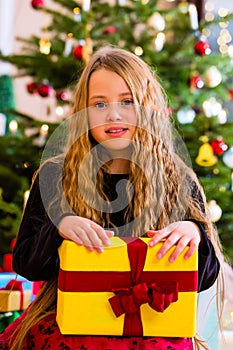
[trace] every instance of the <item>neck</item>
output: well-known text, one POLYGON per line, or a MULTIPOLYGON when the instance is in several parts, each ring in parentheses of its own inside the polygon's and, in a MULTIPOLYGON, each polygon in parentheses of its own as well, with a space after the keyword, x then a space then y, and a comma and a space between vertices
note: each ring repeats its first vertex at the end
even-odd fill
POLYGON ((129 172, 130 166, 129 161, 128 159, 118 158, 116 159, 114 159, 108 163, 108 168, 110 173, 113 174, 128 174, 129 172))

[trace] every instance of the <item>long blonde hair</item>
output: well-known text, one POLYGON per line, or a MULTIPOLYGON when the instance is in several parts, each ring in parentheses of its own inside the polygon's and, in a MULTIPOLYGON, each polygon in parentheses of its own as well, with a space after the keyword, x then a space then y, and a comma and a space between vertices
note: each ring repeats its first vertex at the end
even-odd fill
MULTIPOLYGON (((62 197, 60 205, 63 211, 67 211, 67 203, 74 213, 95 221, 104 227, 109 227, 111 223, 109 215, 103 216, 100 210, 95 210, 96 206, 91 206, 82 196, 77 179, 77 171, 83 182, 84 190, 90 200, 95 197, 96 186, 90 186, 90 182, 95 185, 95 180, 91 174, 97 174, 97 183, 98 191, 106 200, 103 189, 103 178, 106 168, 102 164, 97 151, 93 150, 95 145, 89 133, 87 106, 88 96, 88 87, 91 74, 95 71, 103 68, 115 72, 124 79, 132 94, 135 105, 139 106, 137 115, 138 125, 133 141, 133 147, 130 161, 129 180, 134 189, 134 196, 126 211, 125 218, 126 225, 133 219, 136 224, 132 228, 131 235, 136 236, 142 235, 150 229, 160 229, 172 222, 179 221, 185 218, 191 218, 203 223, 219 257, 222 254, 218 237, 209 217, 203 191, 193 171, 176 153, 174 142, 174 130, 168 110, 166 95, 158 79, 152 69, 146 65, 144 61, 132 53, 119 48, 105 47, 97 51, 86 66, 77 84, 74 96, 72 115, 70 119, 69 133, 65 154, 48 161, 63 162, 62 187, 64 195, 58 194, 57 198, 53 198, 50 204, 51 208, 58 199, 62 197), (192 198, 192 186, 196 186, 202 202, 200 205, 198 198, 192 198), (88 164, 80 171, 80 166, 87 155, 90 155, 88 164), (77 117, 81 112, 82 118, 77 117)), ((30 327, 51 312, 56 312, 56 280, 47 282, 31 306, 25 319, 20 327, 20 331, 13 344, 12 349, 22 349, 30 327)), ((130 199, 130 185, 127 189, 127 194, 130 199)))
MULTIPOLYGON (((90 218, 106 228, 110 225, 109 217, 103 217, 102 210, 96 210, 96 203, 90 206, 91 201, 95 201, 99 198, 105 197, 103 189, 103 177, 107 167, 102 164, 99 155, 89 131, 87 106, 88 94, 88 87, 91 74, 96 70, 105 69, 115 72, 124 79, 132 94, 135 105, 139 106, 137 110, 138 124, 137 130, 132 141, 132 149, 129 172, 129 185, 126 190, 129 199, 132 186, 134 190, 134 200, 130 202, 126 211, 125 222, 129 223, 131 219, 141 218, 136 221, 131 233, 134 236, 139 236, 151 229, 164 227, 172 221, 177 221, 192 213, 192 218, 205 223, 209 234, 212 230, 212 225, 196 199, 191 196, 191 187, 194 182, 202 191, 196 178, 190 167, 177 155, 174 145, 174 130, 168 110, 166 95, 154 72, 139 57, 125 50, 109 47, 104 47, 95 53, 81 75, 75 91, 73 105, 72 116, 69 120, 69 131, 63 167, 62 186, 59 187, 65 192, 61 204, 63 212, 67 211, 67 205, 78 215, 90 218), (96 186, 101 196, 96 199, 96 186), (81 168, 88 154, 88 162, 81 168), (83 190, 78 187, 82 182, 83 190), (82 197, 85 192, 85 199, 82 197)), ((181 143, 181 139, 177 138, 176 142, 181 143)), ((97 206, 101 209, 101 202, 97 206)), ((61 198, 60 193, 56 198, 61 198)))

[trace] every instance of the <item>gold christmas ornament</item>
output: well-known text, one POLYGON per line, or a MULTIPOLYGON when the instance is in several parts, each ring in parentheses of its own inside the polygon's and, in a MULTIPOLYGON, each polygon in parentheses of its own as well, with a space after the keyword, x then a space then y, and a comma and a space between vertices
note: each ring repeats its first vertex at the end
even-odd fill
POLYGON ((207 142, 206 142, 199 148, 199 152, 197 157, 195 160, 198 165, 203 166, 212 166, 216 164, 217 162, 217 158, 214 154, 213 149, 209 143, 207 142))
POLYGON ((39 49, 42 54, 49 55, 50 53, 51 45, 51 41, 46 37, 42 37, 39 42, 39 49))
POLYGON ((139 46, 137 46, 134 51, 134 52, 137 56, 141 56, 143 53, 143 48, 139 46))

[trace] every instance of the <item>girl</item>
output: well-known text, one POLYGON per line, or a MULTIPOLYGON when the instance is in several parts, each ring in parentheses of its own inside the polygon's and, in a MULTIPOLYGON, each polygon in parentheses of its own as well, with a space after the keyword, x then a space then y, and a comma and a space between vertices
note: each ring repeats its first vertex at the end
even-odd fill
MULTIPOLYGON (((216 280, 220 269, 218 257, 220 250, 217 237, 208 215, 204 194, 193 172, 176 153, 173 131, 163 90, 151 69, 137 56, 122 49, 105 47, 95 53, 85 68, 79 80, 74 97, 73 116, 69 119, 68 138, 65 148, 61 154, 45 161, 35 176, 23 217, 14 252, 13 266, 15 271, 30 280, 46 281, 37 298, 16 323, 19 325, 11 338, 9 337, 16 325, 10 325, 2 336, 6 341, 10 349, 98 349, 102 350, 125 349, 193 349, 192 339, 169 338, 84 336, 62 336, 55 321, 56 309, 57 274, 59 265, 58 248, 64 239, 71 240, 91 251, 95 249, 101 254, 105 246, 109 246, 110 238, 114 234, 123 236, 128 235, 135 237, 144 235, 151 237, 149 244, 152 250, 158 241, 165 240, 157 255, 158 259, 162 258, 172 247, 176 246, 168 259, 172 262, 188 247, 185 257, 188 259, 198 248, 199 258, 199 273, 198 292, 208 289, 216 280)), ((58 133, 48 145, 45 154, 53 150, 55 141, 59 140, 58 133)))

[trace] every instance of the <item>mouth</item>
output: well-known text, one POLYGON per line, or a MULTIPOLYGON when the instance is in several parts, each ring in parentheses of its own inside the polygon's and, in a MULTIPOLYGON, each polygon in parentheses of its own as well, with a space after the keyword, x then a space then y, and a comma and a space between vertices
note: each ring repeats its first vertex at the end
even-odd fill
POLYGON ((108 135, 115 136, 121 136, 127 132, 128 128, 109 128, 109 129, 105 131, 108 135))

